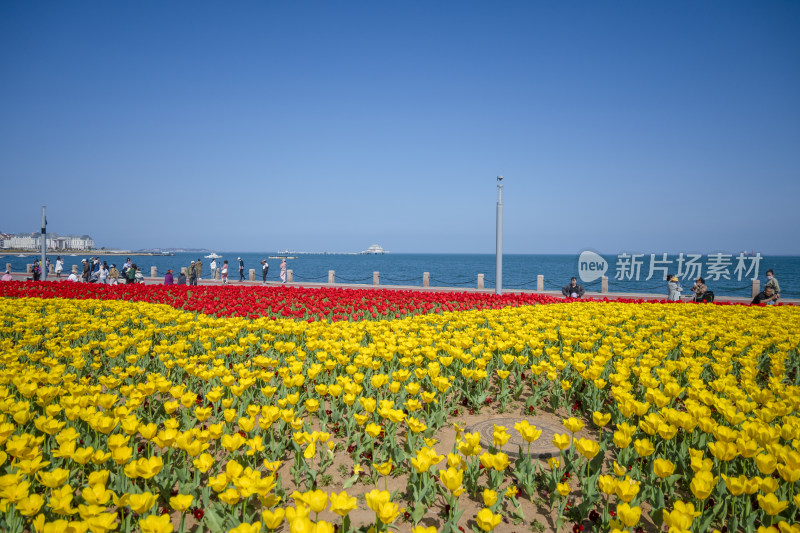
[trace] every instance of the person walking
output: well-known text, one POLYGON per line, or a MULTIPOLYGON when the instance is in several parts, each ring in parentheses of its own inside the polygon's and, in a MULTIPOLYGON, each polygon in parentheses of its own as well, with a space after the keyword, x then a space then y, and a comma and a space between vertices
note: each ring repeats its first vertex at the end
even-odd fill
POLYGON ((197 273, 197 281, 201 281, 202 271, 202 262, 201 258, 198 258, 195 265, 197 273))
POLYGON ((268 263, 265 259, 261 261, 262 269, 262 278, 263 284, 266 284, 266 281, 269 267, 268 263))
POLYGON ((668 276, 668 301, 680 301, 680 299, 682 288, 680 284, 678 276, 668 276))
POLYGON ((109 273, 109 268, 106 261, 103 262, 99 269, 98 274, 98 282, 101 284, 107 284, 107 281, 109 273))
POLYGON ((191 261, 191 263, 187 270, 187 274, 189 278, 189 285, 197 285, 197 274, 196 265, 195 261, 191 261))
POLYGON ((229 261, 225 260, 224 261, 221 271, 222 284, 225 285, 229 284, 228 283, 228 273, 229 267, 228 262, 229 261))
POLYGON ((284 257, 280 265, 280 278, 282 283, 286 283, 287 271, 287 267, 286 258, 284 257))
POLYGON ((212 257, 212 261, 210 264, 211 275, 211 279, 216 279, 217 266, 216 259, 212 257))
POLYGON ((83 282, 88 282, 91 274, 91 268, 88 261, 85 259, 82 260, 83 266, 82 273, 81 277, 83 282))
POLYGON ((55 272, 56 276, 57 279, 61 279, 61 274, 63 270, 63 261, 60 256, 57 256, 55 268, 55 272))
POLYGON ((239 272, 240 278, 239 282, 245 281, 244 270, 244 263, 240 256, 238 259, 239 265, 239 272))

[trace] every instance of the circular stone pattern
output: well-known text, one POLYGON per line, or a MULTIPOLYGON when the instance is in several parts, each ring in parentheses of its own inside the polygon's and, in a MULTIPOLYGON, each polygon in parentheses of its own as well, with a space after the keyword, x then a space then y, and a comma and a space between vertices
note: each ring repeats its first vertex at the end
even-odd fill
POLYGON ((493 444, 494 425, 504 426, 511 437, 501 450, 510 456, 518 457, 519 446, 523 446, 521 451, 526 452, 528 443, 524 441, 514 425, 524 419, 534 426, 542 431, 540 437, 530 445, 530 455, 535 458, 544 459, 558 456, 559 450, 552 443, 553 436, 558 433, 569 433, 562 424, 536 417, 497 417, 478 422, 467 428, 466 432, 479 432, 481 439, 481 443, 486 449, 493 444))

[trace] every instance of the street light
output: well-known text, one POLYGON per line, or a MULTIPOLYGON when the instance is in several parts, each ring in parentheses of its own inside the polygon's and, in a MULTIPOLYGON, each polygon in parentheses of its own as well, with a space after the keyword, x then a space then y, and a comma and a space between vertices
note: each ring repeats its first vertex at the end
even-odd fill
POLYGON ((41 259, 40 266, 41 278, 40 276, 41 281, 45 281, 47 277, 46 252, 46 215, 45 211, 47 206, 42 206, 42 218, 41 241, 41 259))
POLYGON ((503 183, 504 176, 497 176, 498 199, 497 202, 496 235, 496 281, 495 294, 499 295, 502 294, 502 215, 503 205, 502 201, 503 183))

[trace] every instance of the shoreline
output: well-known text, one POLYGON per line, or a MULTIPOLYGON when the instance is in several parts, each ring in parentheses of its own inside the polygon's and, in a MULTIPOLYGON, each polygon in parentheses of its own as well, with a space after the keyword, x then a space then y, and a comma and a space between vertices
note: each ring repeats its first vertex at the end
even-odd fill
MULTIPOLYGON (((98 256, 110 255, 117 256, 149 256, 166 257, 175 256, 172 252, 167 254, 151 252, 139 252, 120 250, 47 250, 46 255, 49 256, 80 257, 88 255, 91 256, 97 255, 98 256)), ((2 249, 2 254, 0 258, 8 256, 12 256, 17 257, 21 256, 37 258, 41 256, 41 252, 21 249, 2 249)))

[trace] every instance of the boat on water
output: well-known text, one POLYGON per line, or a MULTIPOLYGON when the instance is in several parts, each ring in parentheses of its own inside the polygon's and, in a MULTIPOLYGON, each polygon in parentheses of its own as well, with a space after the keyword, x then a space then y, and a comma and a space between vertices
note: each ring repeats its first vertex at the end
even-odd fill
POLYGON ((211 254, 204 256, 205 258, 214 259, 222 258, 223 256, 217 254, 213 252, 211 254))
POLYGON ((359 252, 363 255, 379 255, 387 253, 381 246, 377 244, 372 244, 368 249, 361 252, 359 252))
POLYGON ((269 259, 298 259, 298 257, 296 256, 268 256, 269 259))

